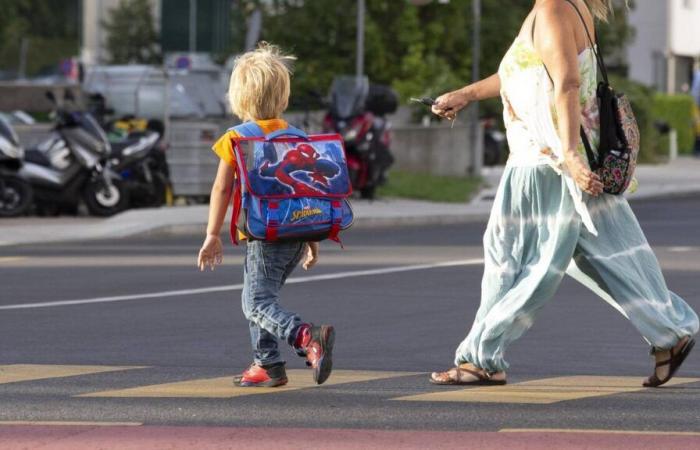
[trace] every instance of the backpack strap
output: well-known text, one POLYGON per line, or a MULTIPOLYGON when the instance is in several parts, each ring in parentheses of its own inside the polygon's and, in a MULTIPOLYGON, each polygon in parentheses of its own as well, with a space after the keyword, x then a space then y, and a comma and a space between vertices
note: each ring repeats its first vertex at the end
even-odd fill
POLYGON ((606 84, 609 84, 607 70, 607 68, 603 59, 602 54, 597 48, 596 44, 593 40, 590 32, 583 16, 583 15, 577 5, 571 0, 565 0, 574 8, 580 18, 587 36, 593 52, 604 80, 606 84))
POLYGON ((250 122, 245 122, 233 127, 229 128, 228 131, 232 131, 236 132, 239 136, 244 137, 258 137, 265 136, 265 134, 261 127, 254 121, 248 121, 250 122))
MULTIPOLYGON (((233 208, 230 225, 230 237, 233 244, 238 246, 238 236, 237 223, 242 207, 242 183, 240 173, 235 177, 232 196, 232 208, 233 208)), ((233 131, 241 137, 255 137, 264 136, 265 134, 261 127, 256 122, 250 121, 252 122, 245 122, 233 127, 229 128, 228 131, 233 131)))
POLYGON ((328 237, 331 240, 340 244, 341 248, 343 247, 342 243, 339 238, 339 233, 341 229, 342 217, 342 204, 340 200, 333 200, 331 203, 331 228, 328 237))
POLYGON ((264 136, 266 140, 271 140, 279 137, 286 136, 290 136, 302 138, 308 140, 308 135, 303 131, 295 127, 288 125, 288 127, 284 129, 277 130, 264 136))

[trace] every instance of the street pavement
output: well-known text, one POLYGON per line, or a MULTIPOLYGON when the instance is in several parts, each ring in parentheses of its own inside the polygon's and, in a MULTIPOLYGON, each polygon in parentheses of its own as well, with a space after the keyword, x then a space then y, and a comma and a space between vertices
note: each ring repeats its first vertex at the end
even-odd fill
MULTIPOLYGON (((213 272, 200 273, 194 266, 200 235, 148 235, 119 239, 0 247, 0 448, 237 448, 251 446, 286 448, 431 448, 435 447, 526 448, 700 448, 700 353, 692 354, 671 386, 658 389, 640 387, 653 365, 646 345, 623 316, 568 278, 552 301, 541 313, 533 328, 508 349, 509 383, 506 387, 456 388, 429 385, 428 372, 450 367, 455 346, 466 335, 479 303, 483 220, 462 224, 394 226, 354 229, 344 236, 345 249, 324 242, 319 266, 308 272, 297 270, 283 292, 283 303, 315 323, 332 323, 337 329, 334 373, 324 386, 314 386, 302 360, 284 348, 291 382, 283 389, 247 389, 233 388, 230 378, 250 363, 248 328, 240 309, 242 247, 226 249, 225 264, 213 272)), ((647 237, 660 259, 669 286, 700 311, 700 198, 694 197, 633 202, 647 237)))

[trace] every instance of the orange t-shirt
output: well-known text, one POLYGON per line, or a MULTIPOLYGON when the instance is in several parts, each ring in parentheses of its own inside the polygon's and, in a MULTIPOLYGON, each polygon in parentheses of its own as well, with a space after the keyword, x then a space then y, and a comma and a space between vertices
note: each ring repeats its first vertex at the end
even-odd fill
MULTIPOLYGON (((218 157, 235 168, 236 167, 236 163, 233 152, 232 139, 241 136, 234 131, 226 131, 216 142, 213 146, 212 149, 218 157)), ((268 134, 281 129, 288 128, 288 123, 282 119, 269 119, 267 120, 260 120, 256 121, 264 133, 268 134)), ((239 240, 245 240, 246 238, 244 234, 238 230, 238 236, 239 240)))
MULTIPOLYGON (((212 150, 224 161, 235 167, 236 163, 233 154, 233 150, 231 142, 232 138, 241 137, 234 131, 228 131, 223 135, 221 136, 213 146, 212 150)), ((257 124, 262 130, 266 134, 288 127, 288 123, 282 119, 269 119, 267 120, 260 120, 256 121, 257 124)))

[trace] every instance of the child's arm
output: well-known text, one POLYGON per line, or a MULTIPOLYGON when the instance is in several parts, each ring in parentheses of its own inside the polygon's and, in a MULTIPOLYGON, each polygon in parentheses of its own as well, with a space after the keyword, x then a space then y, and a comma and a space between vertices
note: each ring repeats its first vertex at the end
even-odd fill
POLYGON ((233 167, 228 163, 221 159, 211 193, 210 198, 209 216, 206 234, 206 237, 198 256, 198 267, 203 271, 205 267, 209 267, 213 270, 215 265, 223 263, 223 246, 219 235, 225 219, 227 211, 231 198, 235 172, 233 167))

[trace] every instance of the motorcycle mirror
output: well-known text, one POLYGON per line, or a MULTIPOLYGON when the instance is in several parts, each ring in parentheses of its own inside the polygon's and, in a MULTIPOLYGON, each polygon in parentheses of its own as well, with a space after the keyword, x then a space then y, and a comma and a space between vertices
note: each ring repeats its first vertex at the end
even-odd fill
POLYGON ((53 92, 54 91, 47 91, 46 90, 45 97, 54 104, 56 104, 56 98, 53 92))

